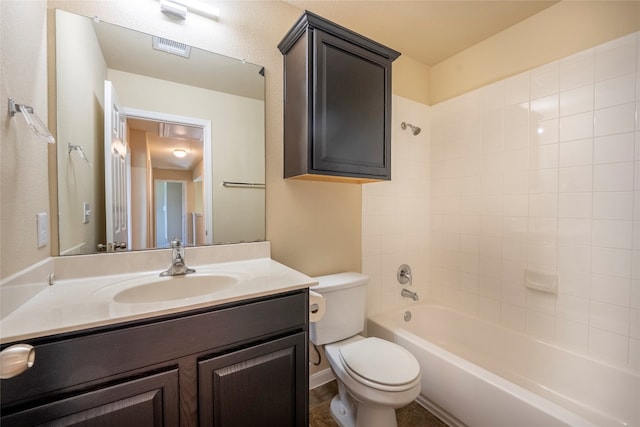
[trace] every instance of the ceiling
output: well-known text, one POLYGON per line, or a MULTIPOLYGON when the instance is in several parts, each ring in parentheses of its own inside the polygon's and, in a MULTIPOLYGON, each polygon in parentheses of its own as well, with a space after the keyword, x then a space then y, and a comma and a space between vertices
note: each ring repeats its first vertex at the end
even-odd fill
MULTIPOLYGON (((119 70, 211 90, 264 100, 264 81, 262 67, 248 62, 192 47, 188 58, 181 57, 152 48, 154 36, 105 22, 92 20, 93 27, 104 58, 108 68, 119 70)), ((172 40, 162 39, 175 44, 172 40)))
MULTIPOLYGON (((193 170, 203 159, 202 128, 162 122, 165 129, 162 136, 160 122, 137 118, 127 118, 128 129, 143 131, 148 135, 146 140, 150 152, 152 167, 159 169, 184 170, 193 170), (173 156, 173 148, 183 149, 187 152, 187 156, 180 158, 173 156)), ((137 153, 137 166, 146 167, 146 145, 134 146, 134 141, 130 140, 133 149, 137 153)))
POLYGON ((432 66, 504 30, 557 3, 557 1, 502 0, 498 1, 416 0, 411 1, 401 0, 382 1, 358 0, 287 0, 286 2, 303 10, 308 10, 398 51, 428 66, 432 66))

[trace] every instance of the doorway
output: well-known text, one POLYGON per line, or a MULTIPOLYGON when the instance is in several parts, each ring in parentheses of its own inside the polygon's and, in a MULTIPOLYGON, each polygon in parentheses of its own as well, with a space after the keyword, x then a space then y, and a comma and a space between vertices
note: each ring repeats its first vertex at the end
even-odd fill
POLYGON ((162 180, 155 180, 155 205, 156 243, 157 247, 170 247, 170 242, 175 239, 179 239, 182 243, 186 241, 186 182, 182 181, 162 180))

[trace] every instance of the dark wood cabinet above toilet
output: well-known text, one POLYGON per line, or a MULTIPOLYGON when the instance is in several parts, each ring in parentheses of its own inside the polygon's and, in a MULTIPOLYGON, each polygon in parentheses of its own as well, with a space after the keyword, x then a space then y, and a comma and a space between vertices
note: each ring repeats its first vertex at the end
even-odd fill
POLYGON ((305 12, 277 46, 284 56, 284 178, 292 178, 331 181, 368 182, 391 179, 391 63, 401 54, 396 51, 309 12, 305 12))

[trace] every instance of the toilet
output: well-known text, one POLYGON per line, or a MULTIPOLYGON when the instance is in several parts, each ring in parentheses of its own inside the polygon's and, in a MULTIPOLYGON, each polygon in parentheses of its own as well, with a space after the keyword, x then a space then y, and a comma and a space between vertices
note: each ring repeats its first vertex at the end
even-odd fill
POLYGON ((395 409, 405 406, 417 398, 420 392, 420 370, 418 362, 410 352, 394 343, 374 337, 366 338, 360 334, 364 329, 366 314, 366 291, 369 277, 359 273, 347 272, 317 277, 318 285, 311 288, 325 299, 326 309, 324 316, 316 322, 310 323, 310 341, 316 345, 324 345, 325 354, 337 381, 339 393, 331 400, 331 413, 336 422, 342 427, 397 427, 395 409))

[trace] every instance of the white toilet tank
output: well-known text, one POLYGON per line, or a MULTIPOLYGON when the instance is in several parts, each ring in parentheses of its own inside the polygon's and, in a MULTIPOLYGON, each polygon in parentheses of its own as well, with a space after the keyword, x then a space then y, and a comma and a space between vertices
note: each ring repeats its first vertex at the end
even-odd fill
POLYGON ((347 272, 316 277, 319 284, 310 289, 322 295, 326 302, 326 310, 324 315, 320 320, 309 325, 310 339, 314 344, 319 345, 335 342, 357 335, 364 330, 367 300, 366 291, 369 278, 364 274, 352 272, 347 272))

